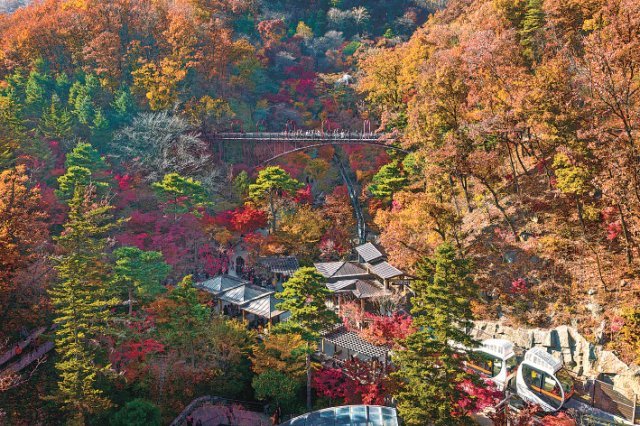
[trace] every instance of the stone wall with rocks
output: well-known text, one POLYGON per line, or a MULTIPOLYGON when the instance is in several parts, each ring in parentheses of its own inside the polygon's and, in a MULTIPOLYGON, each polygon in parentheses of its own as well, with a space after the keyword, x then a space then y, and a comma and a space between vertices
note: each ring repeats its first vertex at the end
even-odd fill
POLYGON ((594 379, 603 374, 608 376, 617 390, 632 399, 634 394, 640 396, 640 365, 628 365, 621 361, 613 352, 605 350, 601 346, 590 342, 581 335, 575 328, 568 326, 560 326, 553 329, 533 329, 515 328, 506 326, 499 322, 477 321, 473 334, 476 339, 501 338, 511 341, 517 346, 525 350, 535 346, 544 346, 553 354, 564 361, 565 367, 585 378, 594 379))

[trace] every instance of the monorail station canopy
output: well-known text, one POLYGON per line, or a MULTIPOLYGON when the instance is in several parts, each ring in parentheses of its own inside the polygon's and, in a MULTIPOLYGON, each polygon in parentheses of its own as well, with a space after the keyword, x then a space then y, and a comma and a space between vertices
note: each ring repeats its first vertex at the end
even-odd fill
POLYGON ((349 425, 364 426, 398 426, 399 423, 396 409, 391 407, 368 405, 352 405, 346 406, 332 407, 304 414, 281 424, 281 426, 345 426, 349 425))

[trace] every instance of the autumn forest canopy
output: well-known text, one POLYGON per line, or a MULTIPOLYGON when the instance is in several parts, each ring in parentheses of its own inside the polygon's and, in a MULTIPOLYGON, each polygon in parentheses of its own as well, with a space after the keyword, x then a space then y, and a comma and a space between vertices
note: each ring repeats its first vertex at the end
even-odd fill
POLYGON ((268 414, 282 416, 342 404, 395 404, 406 424, 466 424, 471 415, 498 400, 494 390, 469 375, 451 341, 468 348, 477 343, 461 330, 479 320, 499 322, 517 328, 572 326, 594 344, 613 351, 627 364, 640 363, 640 245, 640 3, 630 0, 43 0, 0 2, 0 424, 169 424, 193 399, 206 395, 268 406, 268 414), (265 165, 255 160, 269 150, 255 141, 219 142, 218 135, 230 132, 360 132, 369 131, 398 150, 360 144, 321 145, 288 153, 265 165), (375 269, 375 262, 353 255, 364 240, 374 242, 382 257, 407 278, 396 290, 357 283, 354 300, 337 297, 334 275, 343 267, 375 269), (338 366, 321 363, 314 349, 327 329, 340 324, 363 341, 394 353, 384 366, 351 358, 338 366), (199 284, 225 273, 247 280, 245 301, 261 288, 271 290, 268 321, 251 320, 229 307, 199 284), (289 321, 273 321, 275 311, 290 314, 289 321), (297 262, 291 275, 279 262, 293 261, 297 262))

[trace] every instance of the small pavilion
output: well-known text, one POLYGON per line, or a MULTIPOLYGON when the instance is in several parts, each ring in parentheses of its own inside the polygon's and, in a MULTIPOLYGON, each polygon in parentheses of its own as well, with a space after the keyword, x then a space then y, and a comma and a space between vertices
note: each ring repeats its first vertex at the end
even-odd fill
POLYGON ((355 248, 358 261, 319 262, 314 264, 318 272, 325 277, 327 287, 333 294, 332 303, 338 306, 345 300, 354 298, 360 301, 362 309, 365 310, 366 302, 394 294, 402 288, 402 279, 406 274, 387 262, 386 257, 373 243, 366 243, 355 248))
POLYGON ((231 316, 242 316, 243 321, 247 321, 260 325, 265 324, 269 329, 272 324, 282 321, 289 316, 289 312, 280 310, 275 307, 281 302, 275 296, 275 291, 251 284, 247 281, 231 275, 220 275, 210 279, 196 284, 195 287, 210 293, 217 302, 216 310, 217 314, 225 314, 231 316))
POLYGON ((326 356, 340 360, 347 360, 352 357, 356 357, 363 361, 377 361, 383 363, 387 362, 389 350, 384 346, 378 346, 364 340, 356 333, 348 330, 344 326, 340 326, 323 334, 319 349, 326 356))

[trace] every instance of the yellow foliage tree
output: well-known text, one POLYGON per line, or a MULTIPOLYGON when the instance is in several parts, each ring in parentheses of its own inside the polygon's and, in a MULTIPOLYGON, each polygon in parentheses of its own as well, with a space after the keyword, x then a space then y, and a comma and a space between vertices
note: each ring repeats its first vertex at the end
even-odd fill
POLYGON ((295 380, 302 379, 306 373, 305 360, 306 348, 306 344, 300 335, 294 334, 272 334, 259 345, 254 346, 251 358, 253 372, 259 375, 265 372, 272 370, 278 371, 295 380))
POLYGON ((187 69, 178 62, 172 59, 166 58, 161 60, 159 65, 152 63, 145 64, 132 73, 134 80, 134 90, 139 93, 143 93, 147 100, 151 109, 155 111, 167 109, 171 107, 177 102, 179 93, 178 88, 179 83, 186 77, 187 69))

